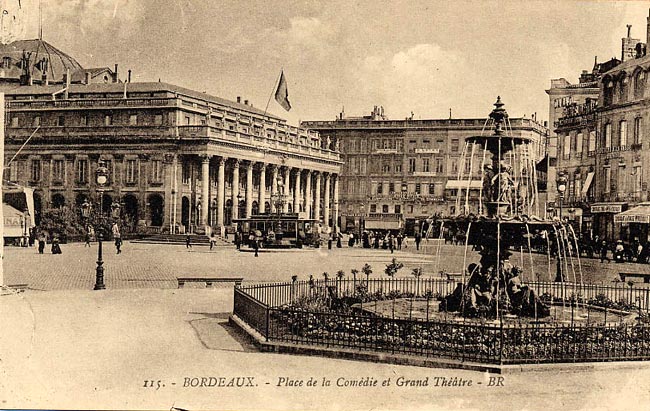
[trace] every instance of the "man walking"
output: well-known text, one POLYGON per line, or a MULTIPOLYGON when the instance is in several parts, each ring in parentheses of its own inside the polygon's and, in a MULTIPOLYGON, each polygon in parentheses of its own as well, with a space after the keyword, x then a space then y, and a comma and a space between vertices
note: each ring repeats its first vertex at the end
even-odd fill
POLYGON ((419 248, 421 240, 421 235, 419 231, 418 230, 415 234, 415 238, 416 250, 419 250, 419 248))
POLYGON ((606 240, 603 240, 602 243, 600 250, 600 262, 603 263, 605 259, 609 262, 610 262, 610 260, 607 255, 608 250, 607 248, 607 244, 606 240))
POLYGON ((191 237, 188 233, 186 236, 186 249, 191 249, 192 247, 191 241, 191 237))
POLYGON ((401 232, 397 234, 397 249, 400 250, 401 250, 402 246, 403 237, 401 232))
POLYGON ((115 221, 112 226, 112 232, 115 244, 117 254, 121 254, 121 246, 122 244, 121 235, 118 224, 115 221))

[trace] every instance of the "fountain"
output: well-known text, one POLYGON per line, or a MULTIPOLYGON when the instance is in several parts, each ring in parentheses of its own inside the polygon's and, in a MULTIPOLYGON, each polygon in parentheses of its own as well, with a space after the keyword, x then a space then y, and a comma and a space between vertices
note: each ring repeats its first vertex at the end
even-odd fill
MULTIPOLYGON (((480 261, 470 264, 463 272, 462 280, 451 294, 445 297, 440 304, 440 312, 456 312, 463 318, 481 318, 496 319, 526 317, 541 318, 548 317, 551 312, 550 305, 542 302, 534 290, 522 284, 523 268, 510 264, 511 249, 531 248, 531 233, 540 234, 550 242, 557 242, 558 265, 562 265, 563 255, 570 240, 566 234, 567 230, 560 222, 549 220, 545 221, 538 217, 539 206, 535 168, 535 156, 531 149, 534 142, 530 137, 512 135, 508 115, 499 96, 485 125, 493 124, 493 133, 467 137, 460 164, 470 161, 469 173, 463 174, 465 167, 459 167, 459 178, 461 186, 467 181, 467 189, 460 188, 457 197, 457 215, 443 220, 443 226, 452 226, 465 234, 466 247, 470 246, 480 254, 480 261), (472 177, 476 158, 480 158, 480 189, 477 212, 472 212, 469 202, 472 177)), ((559 273, 562 277, 565 270, 560 267, 559 273)))

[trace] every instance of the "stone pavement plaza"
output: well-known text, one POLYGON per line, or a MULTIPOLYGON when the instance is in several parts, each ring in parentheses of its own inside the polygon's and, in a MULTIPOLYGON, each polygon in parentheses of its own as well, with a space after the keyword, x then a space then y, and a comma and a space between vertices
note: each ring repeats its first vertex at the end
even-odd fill
MULTIPOLYGON (((7 283, 29 283, 30 289, 21 293, 0 292, 0 408, 169 409, 173 406, 186 409, 314 409, 406 409, 425 410, 448 409, 638 409, 650 403, 650 365, 643 363, 572 365, 557 369, 504 375, 503 386, 488 387, 492 375, 469 371, 425 368, 316 357, 258 352, 247 338, 226 322, 232 310, 233 294, 229 284, 212 289, 189 288, 176 290, 175 275, 211 273, 242 276, 251 281, 288 280, 293 273, 305 279, 309 273, 335 272, 370 263, 378 276, 391 257, 389 251, 352 249, 290 251, 261 253, 259 258, 227 247, 211 252, 204 246, 188 251, 184 247, 127 243, 118 257, 109 243, 106 249, 106 291, 92 291, 96 245, 89 249, 80 244, 63 245, 63 256, 38 255, 34 249, 6 248, 5 267, 7 283), (434 380, 443 377, 455 382, 472 380, 472 387, 434 386, 434 380), (379 387, 336 386, 347 381, 379 380, 379 387), (397 380, 428 380, 428 386, 396 386, 397 380), (320 384, 314 388, 306 385, 311 376, 320 384), (227 387, 229 383, 251 385, 239 388, 227 387), (321 387, 323 379, 333 382, 330 387, 321 387), (390 385, 382 388, 381 384, 390 378, 390 385), (191 387, 201 383, 217 386, 191 387)), ((420 264, 430 268, 440 264, 432 256, 397 253, 393 254, 409 268, 420 264)), ((446 247, 443 262, 462 261, 462 247, 446 247)))
POLYGON ((434 410, 465 409, 531 410, 556 409, 578 410, 641 409, 650 402, 650 370, 647 366, 628 363, 626 368, 615 368, 608 364, 585 368, 509 374, 503 376, 503 386, 488 386, 492 375, 472 371, 425 368, 316 357, 257 352, 247 339, 226 322, 232 307, 232 291, 226 288, 170 290, 152 289, 88 291, 82 290, 34 291, 0 296, 0 317, 3 321, 0 336, 0 408, 97 409, 169 409, 173 406, 190 410, 205 409, 275 410, 284 409, 317 410, 380 410, 389 409, 434 410), (442 377, 450 381, 473 381, 471 386, 460 387, 433 385, 442 377), (379 380, 377 387, 336 386, 366 379, 379 380), (428 386, 396 386, 398 379, 423 381, 428 378, 428 386), (277 386, 282 377, 297 383, 302 380, 303 386, 277 386), (305 386, 312 376, 320 384, 315 387, 305 386), (231 382, 248 385, 237 388, 222 386, 231 382), (322 379, 332 381, 331 387, 321 387, 322 379), (206 387, 193 387, 204 379, 206 387), (389 379, 390 385, 382 388, 381 383, 389 379))
MULTIPOLYGON (((183 245, 149 244, 126 242, 121 255, 116 255, 114 245, 108 241, 104 246, 105 283, 109 289, 151 288, 176 288, 175 277, 180 276, 205 276, 242 277, 247 281, 290 281, 292 274, 305 281, 311 273, 316 278, 322 278, 322 272, 328 272, 333 279, 337 270, 344 270, 349 277, 351 268, 360 269, 366 262, 372 266, 375 279, 382 274, 386 264, 394 257, 406 266, 397 275, 409 277, 412 267, 423 267, 424 275, 439 277, 438 271, 460 272, 464 259, 464 247, 447 245, 440 247, 440 256, 434 255, 438 250, 431 246, 427 247, 427 252, 419 254, 412 253, 414 247, 392 254, 387 250, 380 250, 344 247, 340 249, 264 250, 256 259, 251 251, 239 252, 233 247, 217 247, 211 251, 205 246, 195 246, 189 250, 183 245)), ((62 245, 63 255, 38 254, 36 248, 6 247, 4 260, 5 280, 7 284, 28 284, 31 289, 42 290, 77 289, 92 289, 95 279, 97 243, 88 248, 79 243, 62 245)), ((602 263, 595 259, 581 259, 584 281, 611 283, 619 271, 636 272, 650 272, 650 265, 602 263)), ((554 269, 549 274, 547 259, 544 255, 532 254, 537 277, 543 280, 554 280, 554 269)), ((530 257, 525 253, 523 260, 525 280, 529 278, 530 257)), ((520 253, 514 253, 510 262, 521 265, 520 253)), ((470 250, 467 262, 478 261, 479 257, 470 250)))

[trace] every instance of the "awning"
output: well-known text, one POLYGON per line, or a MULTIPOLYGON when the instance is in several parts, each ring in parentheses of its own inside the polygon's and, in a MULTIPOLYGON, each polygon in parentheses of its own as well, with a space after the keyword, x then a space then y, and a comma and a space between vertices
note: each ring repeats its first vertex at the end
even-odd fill
POLYGON ((639 223, 650 224, 650 202, 642 203, 626 211, 614 215, 614 222, 619 223, 639 223))
POLYGON ((479 189, 483 186, 481 180, 448 180, 445 187, 447 189, 466 189, 468 188, 473 189, 479 189))
POLYGON ((3 237, 21 237, 25 233, 24 222, 25 217, 22 212, 7 204, 3 203, 3 210, 4 228, 3 237))
POLYGON ((594 176, 594 172, 589 172, 587 175, 586 179, 581 191, 581 195, 584 197, 586 197, 594 176))

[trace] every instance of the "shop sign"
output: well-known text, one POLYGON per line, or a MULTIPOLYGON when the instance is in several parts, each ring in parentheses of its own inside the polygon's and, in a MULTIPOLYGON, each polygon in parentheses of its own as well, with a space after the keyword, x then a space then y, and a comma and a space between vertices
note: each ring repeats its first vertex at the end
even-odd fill
POLYGON ((592 205, 591 208, 591 212, 594 213, 618 213, 622 212, 622 207, 624 207, 620 204, 616 205, 617 204, 608 204, 604 205, 592 205))
POLYGON ((633 215, 617 215, 614 217, 614 221, 618 223, 641 223, 650 224, 650 216, 646 215, 635 215, 631 214, 633 215))

